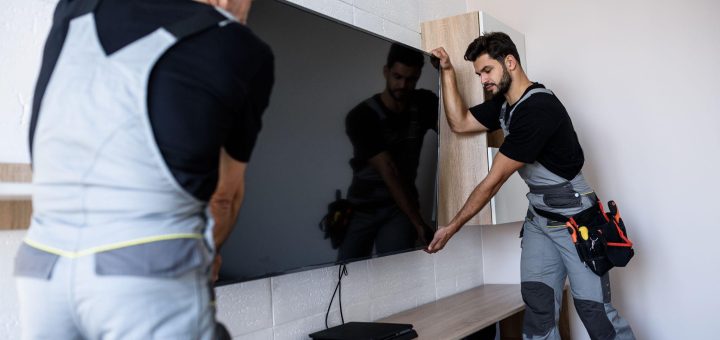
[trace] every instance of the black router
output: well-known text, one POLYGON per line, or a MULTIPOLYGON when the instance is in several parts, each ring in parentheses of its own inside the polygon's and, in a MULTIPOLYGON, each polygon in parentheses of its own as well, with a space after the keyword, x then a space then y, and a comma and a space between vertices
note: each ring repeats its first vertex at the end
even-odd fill
POLYGON ((380 323, 374 322, 350 322, 313 333, 308 336, 315 340, 397 340, 414 339, 419 336, 411 324, 380 323))

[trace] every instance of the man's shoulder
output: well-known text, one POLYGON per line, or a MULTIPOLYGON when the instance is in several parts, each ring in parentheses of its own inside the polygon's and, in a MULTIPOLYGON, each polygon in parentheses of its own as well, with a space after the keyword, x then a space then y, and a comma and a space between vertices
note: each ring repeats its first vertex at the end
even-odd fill
POLYGON ((437 100, 438 96, 433 92, 429 90, 425 89, 418 89, 414 90, 414 95, 418 98, 422 100, 437 100))
MULTIPOLYGON (((516 109, 515 114, 523 115, 527 113, 536 112, 541 112, 551 116, 565 113, 565 108, 555 94, 551 92, 541 91, 543 92, 536 92, 525 99, 516 109)), ((535 84, 529 91, 536 89, 547 89, 541 84, 535 84)))
POLYGON ((413 94, 414 98, 414 102, 422 107, 432 107, 438 103, 439 99, 437 95, 433 92, 429 90, 425 89, 416 89, 413 94))
POLYGON ((376 98, 379 95, 375 95, 362 101, 359 103, 349 111, 346 117, 346 124, 353 125, 377 124, 381 122, 381 113, 376 110, 378 109, 382 109, 376 98), (374 100, 377 105, 371 105, 374 100))

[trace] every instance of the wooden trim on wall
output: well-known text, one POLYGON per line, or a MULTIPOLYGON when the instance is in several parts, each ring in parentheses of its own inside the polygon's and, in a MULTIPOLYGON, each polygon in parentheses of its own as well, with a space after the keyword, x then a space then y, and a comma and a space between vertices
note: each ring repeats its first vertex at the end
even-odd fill
POLYGON ((0 163, 0 182, 32 182, 32 173, 31 168, 29 164, 5 163, 0 163))
MULTIPOLYGON (((457 135, 451 131, 445 117, 444 108, 441 104, 440 133, 440 157, 438 204, 438 224, 442 226, 447 224, 461 208, 472 191, 488 173, 487 142, 486 133, 457 135)), ((466 103, 479 103, 483 101, 483 91, 480 79, 475 75, 472 63, 463 60, 467 47, 480 33, 479 11, 460 15, 422 23, 421 30, 424 50, 429 51, 440 46, 444 47, 449 54, 456 73, 459 91, 466 103)), ((484 225, 491 224, 491 209, 489 203, 481 212, 468 222, 469 225, 484 225)))
MULTIPOLYGON (((26 229, 29 225, 32 212, 32 204, 31 200, 4 200, 0 199, 0 230, 19 229, 26 229)), ((0 163, 0 186, 3 182, 28 183, 32 181, 32 172, 29 164, 4 163, 0 163)))
POLYGON ((26 201, 0 201, 0 230, 27 229, 30 223, 30 219, 32 214, 32 202, 28 200, 26 201))

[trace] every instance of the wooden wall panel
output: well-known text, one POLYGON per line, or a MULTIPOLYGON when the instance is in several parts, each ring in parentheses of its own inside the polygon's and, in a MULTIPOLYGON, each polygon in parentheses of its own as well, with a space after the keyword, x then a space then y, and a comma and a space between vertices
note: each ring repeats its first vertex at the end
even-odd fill
POLYGON ((0 230, 15 229, 27 229, 29 225, 32 212, 32 203, 29 199, 24 201, 0 201, 0 230))
POLYGON ((32 178, 31 165, 27 164, 0 163, 0 182, 31 182, 32 178))
MULTIPOLYGON (((29 225, 32 212, 32 204, 31 200, 4 200, 0 197, 0 230, 7 229, 26 229, 29 225)), ((0 164, 0 186, 4 182, 31 182, 32 176, 31 168, 29 164, 0 164)))
MULTIPOLYGON (((487 144, 487 133, 458 135, 451 131, 445 117, 444 109, 441 105, 440 140, 440 152, 438 221, 439 225, 446 225, 460 209, 471 192, 488 173, 487 144)), ((458 84, 461 94, 466 103, 479 103, 483 101, 482 85, 480 79, 475 74, 472 64, 464 60, 464 54, 469 43, 480 34, 479 12, 465 14, 422 23, 421 29, 424 50, 428 51, 441 46, 445 48, 449 54, 456 71, 458 84)), ((467 223, 472 225, 485 224, 491 224, 491 211, 489 203, 480 213, 467 223)))

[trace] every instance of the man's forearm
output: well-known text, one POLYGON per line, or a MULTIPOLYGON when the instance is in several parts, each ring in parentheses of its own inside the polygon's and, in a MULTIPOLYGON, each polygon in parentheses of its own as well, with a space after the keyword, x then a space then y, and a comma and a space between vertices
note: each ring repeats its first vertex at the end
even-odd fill
POLYGON ((419 213, 419 209, 416 201, 412 198, 399 175, 396 167, 392 159, 386 150, 367 160, 371 166, 379 173, 382 178, 384 183, 388 188, 393 199, 400 209, 411 221, 414 225, 418 226, 424 224, 423 220, 419 213))
POLYGON ((240 192, 233 196, 223 195, 214 195, 210 202, 210 209, 215 223, 213 231, 213 236, 216 249, 220 248, 228 238, 232 231, 235 225, 244 194, 244 192, 240 192))
POLYGON ((474 216, 482 209, 499 190, 504 182, 498 182, 494 183, 486 177, 473 191, 461 209, 447 226, 455 232, 459 230, 474 216))
POLYGON ((419 213, 417 204, 412 200, 405 187, 403 186, 401 181, 394 166, 389 166, 391 168, 380 172, 384 182, 388 188, 394 200, 403 213, 405 213, 414 225, 418 225, 424 223, 419 213))

